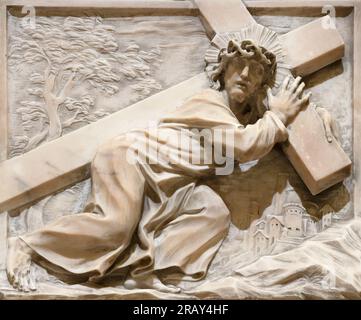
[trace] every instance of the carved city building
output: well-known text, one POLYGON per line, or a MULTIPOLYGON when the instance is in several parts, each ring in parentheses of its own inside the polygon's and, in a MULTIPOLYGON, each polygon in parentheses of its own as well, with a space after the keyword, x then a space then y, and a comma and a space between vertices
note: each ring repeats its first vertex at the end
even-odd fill
POLYGON ((256 255, 271 253, 275 246, 280 243, 286 241, 302 241, 331 226, 332 222, 332 214, 333 210, 331 206, 327 204, 321 208, 317 214, 323 217, 317 221, 315 217, 310 215, 302 204, 302 202, 296 191, 287 183, 285 190, 280 193, 275 194, 274 200, 270 206, 264 210, 263 215, 260 219, 253 221, 245 237, 248 249, 256 255))

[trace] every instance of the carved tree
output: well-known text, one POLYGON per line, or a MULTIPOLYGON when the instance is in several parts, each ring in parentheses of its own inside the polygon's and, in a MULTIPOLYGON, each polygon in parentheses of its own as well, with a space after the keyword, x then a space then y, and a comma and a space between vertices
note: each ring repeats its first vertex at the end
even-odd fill
MULTIPOLYGON (((151 77, 151 69, 158 66, 160 53, 159 49, 153 49, 148 52, 140 50, 139 46, 133 43, 128 46, 124 51, 120 53, 118 44, 114 36, 115 28, 110 25, 103 24, 102 19, 98 17, 81 18, 71 17, 64 19, 55 19, 43 17, 38 17, 35 30, 28 26, 21 29, 21 36, 12 37, 9 52, 9 65, 17 68, 23 64, 31 65, 38 64, 45 66, 43 75, 34 72, 29 79, 31 83, 37 87, 28 89, 28 94, 36 97, 42 102, 26 101, 21 101, 22 107, 17 109, 24 121, 42 121, 44 128, 42 132, 28 141, 24 151, 31 149, 44 140, 51 140, 61 136, 63 129, 79 122, 90 122, 109 114, 104 111, 91 112, 95 105, 95 97, 88 95, 80 97, 71 97, 72 88, 85 82, 99 92, 107 96, 113 95, 119 91, 119 82, 123 79, 135 82, 130 86, 141 97, 149 95, 152 91, 161 89, 160 84, 151 77), (74 113, 70 118, 62 121, 58 111, 61 106, 74 113)), ((21 137, 23 142, 25 137, 21 137)))

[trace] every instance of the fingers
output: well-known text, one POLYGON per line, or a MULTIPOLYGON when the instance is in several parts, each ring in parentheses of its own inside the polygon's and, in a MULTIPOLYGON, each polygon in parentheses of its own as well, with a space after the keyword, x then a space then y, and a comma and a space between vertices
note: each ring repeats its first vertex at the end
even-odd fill
POLYGON ((301 105, 303 106, 308 104, 311 96, 312 96, 312 92, 308 92, 301 100, 300 98, 301 105))
POLYGON ((301 80, 301 77, 298 76, 295 80, 290 87, 290 91, 293 92, 297 89, 301 80))
POLYGON ((283 82, 282 85, 281 89, 283 90, 287 90, 290 80, 290 76, 287 76, 283 82))
POLYGON ((303 81, 297 88, 295 92, 295 96, 297 97, 301 97, 304 89, 305 88, 305 84, 303 81))

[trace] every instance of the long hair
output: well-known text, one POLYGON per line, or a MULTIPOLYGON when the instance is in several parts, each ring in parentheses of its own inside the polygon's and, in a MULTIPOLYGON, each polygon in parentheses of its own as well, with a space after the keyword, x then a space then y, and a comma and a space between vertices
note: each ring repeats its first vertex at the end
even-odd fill
POLYGON ((264 75, 259 89, 248 98, 248 102, 251 106, 252 110, 256 109, 255 117, 250 122, 255 122, 267 109, 263 102, 266 96, 266 88, 274 86, 277 64, 276 57, 273 53, 262 47, 255 44, 250 40, 245 40, 238 42, 234 40, 229 40, 228 47, 220 50, 218 57, 218 64, 213 65, 211 69, 206 67, 206 72, 207 72, 211 82, 211 87, 220 91, 224 90, 225 85, 224 80, 224 76, 228 63, 237 56, 246 59, 253 59, 262 65, 264 69, 264 75))

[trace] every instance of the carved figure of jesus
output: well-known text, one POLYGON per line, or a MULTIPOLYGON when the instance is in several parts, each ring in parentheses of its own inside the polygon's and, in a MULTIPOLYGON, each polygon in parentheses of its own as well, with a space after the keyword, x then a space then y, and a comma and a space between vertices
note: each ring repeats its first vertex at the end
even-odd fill
MULTIPOLYGON (((243 163, 263 157, 278 143, 287 140, 288 134, 286 127, 304 106, 308 106, 310 94, 303 95, 304 85, 299 77, 291 82, 289 77, 285 79, 277 94, 273 95, 269 87, 273 83, 277 62, 274 54, 248 40, 239 41, 231 40, 227 48, 220 52, 217 67, 212 74, 212 81, 218 82, 220 91, 208 89, 192 98, 172 113, 160 120, 155 130, 139 129, 113 139, 100 148, 96 154, 91 167, 92 189, 91 198, 83 213, 61 217, 41 229, 9 240, 7 267, 8 278, 12 285, 20 290, 26 291, 36 289, 30 266, 33 261, 54 272, 80 282, 95 281, 110 276, 124 275, 126 288, 153 288, 163 291, 175 291, 179 290, 162 283, 168 280, 199 280, 205 276, 210 263, 227 234, 230 221, 229 211, 220 196, 210 188, 199 183, 200 178, 215 174, 220 165, 215 160, 214 153, 203 149, 208 145, 224 150, 231 148, 235 163, 243 163), (190 144, 202 155, 198 162, 192 162, 192 150, 190 144), (210 131, 209 141, 200 139, 200 129, 210 131), (268 96, 268 106, 264 107, 261 97, 268 96), (232 135, 232 140, 223 139, 230 131, 232 135), (222 133, 216 138, 216 129, 222 133)), ((325 126, 329 131, 330 123, 326 121, 325 126)))

